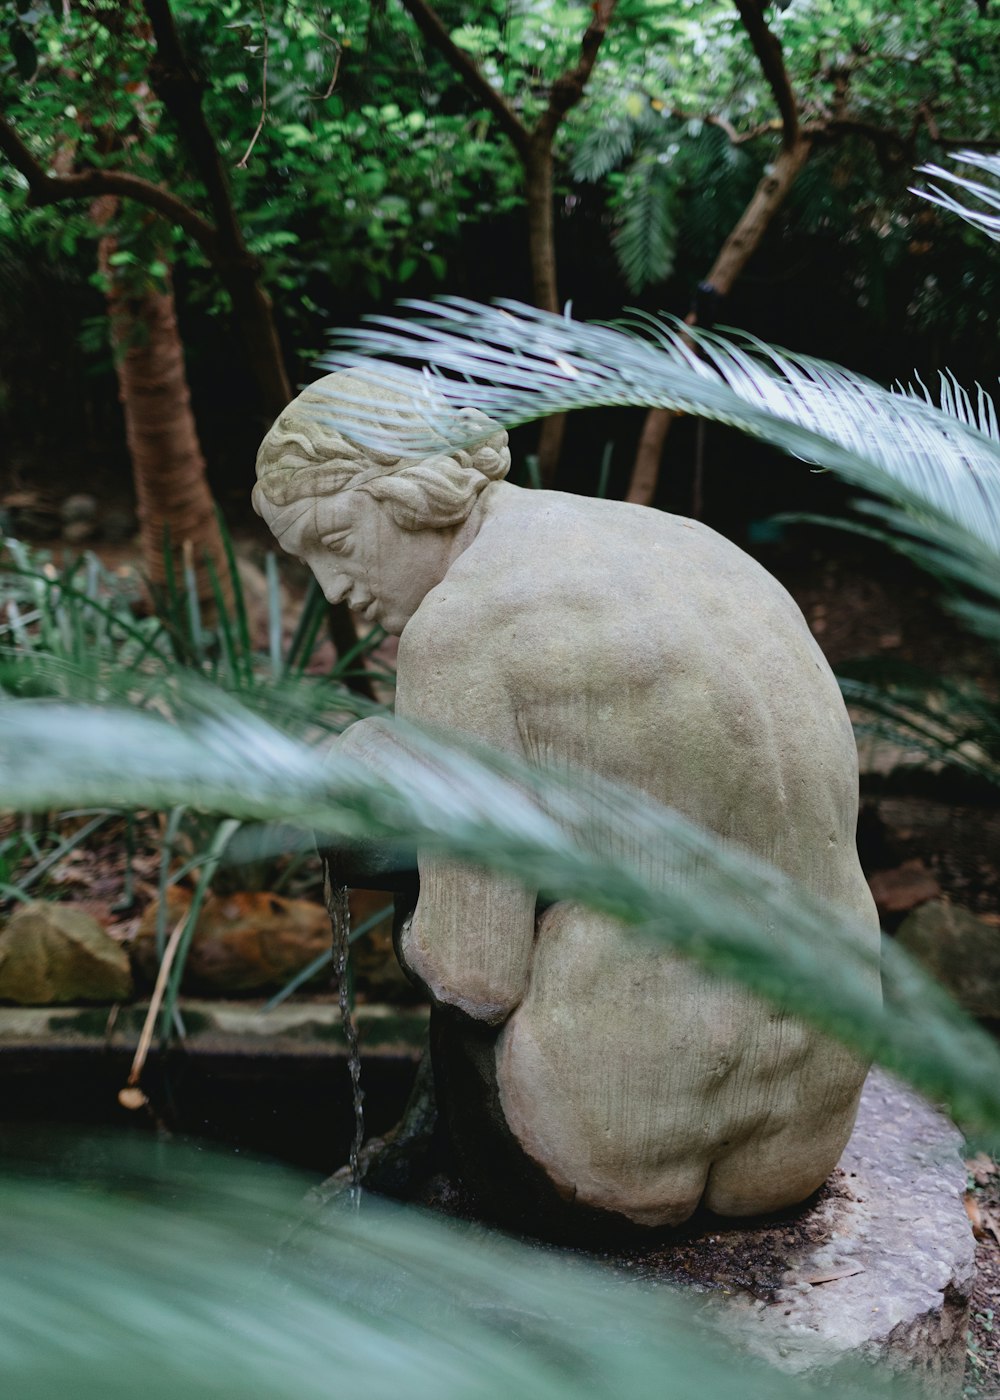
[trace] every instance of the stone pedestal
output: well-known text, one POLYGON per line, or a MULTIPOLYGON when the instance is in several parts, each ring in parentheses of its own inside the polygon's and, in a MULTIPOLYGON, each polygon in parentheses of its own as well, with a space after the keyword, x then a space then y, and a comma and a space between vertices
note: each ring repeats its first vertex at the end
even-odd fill
POLYGON ((875 1070, 866 1084, 856 1127, 835 1181, 805 1218, 810 1242, 792 1248, 773 1302, 735 1295, 726 1302, 724 1326, 731 1337, 736 1332, 749 1350, 785 1370, 801 1374, 824 1372, 844 1360, 864 1358, 927 1377, 941 1396, 960 1395, 966 1350, 966 1328, 974 1275, 975 1243, 962 1202, 967 1176, 960 1156, 961 1138, 955 1127, 901 1083, 875 1070))

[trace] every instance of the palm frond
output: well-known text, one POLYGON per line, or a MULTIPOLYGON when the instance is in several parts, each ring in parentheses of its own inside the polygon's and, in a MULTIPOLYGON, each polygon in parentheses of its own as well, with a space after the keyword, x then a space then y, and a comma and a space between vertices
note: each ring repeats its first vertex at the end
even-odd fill
POLYGON ((627 115, 618 115, 599 122, 589 123, 572 156, 571 168, 574 179, 589 182, 597 181, 621 163, 632 150, 637 134, 637 124, 627 115))
POLYGON ((368 720, 380 757, 365 764, 334 750, 324 759, 218 693, 194 695, 188 717, 176 725, 155 714, 19 701, 0 706, 0 787, 11 806, 30 811, 70 805, 170 807, 185 803, 251 821, 276 820, 314 828, 333 840, 373 838, 416 842, 422 850, 497 870, 544 890, 551 898, 574 898, 622 920, 641 937, 665 944, 749 988, 907 1076, 970 1125, 1000 1129, 1000 1051, 891 943, 883 948, 884 1005, 877 991, 878 954, 867 931, 772 868, 637 794, 583 774, 559 775, 382 719, 368 720), (670 873, 653 881, 650 870, 670 873))
POLYGON ((634 161, 626 174, 620 200, 621 218, 612 241, 622 272, 631 291, 638 293, 646 284, 666 280, 673 268, 678 230, 676 217, 677 175, 655 150, 644 152, 634 161))
POLYGON ((374 317, 370 326, 336 334, 336 349, 323 361, 329 369, 351 368, 358 376, 407 394, 415 407, 387 411, 345 394, 331 400, 330 417, 345 433, 379 450, 417 456, 482 439, 482 420, 461 410, 474 406, 505 427, 575 408, 618 405, 668 408, 726 423, 895 501, 920 519, 931 519, 1000 556, 1000 440, 995 434, 995 411, 981 394, 976 424, 954 392, 940 408, 930 405, 919 392, 893 392, 833 364, 771 348, 753 339, 683 331, 670 321, 644 316, 624 327, 582 323, 507 300, 488 307, 457 297, 411 304, 416 318, 374 317), (383 361, 394 357, 420 363, 436 373, 422 373, 383 361))
MULTIPOLYGON (((177 1142, 74 1135, 57 1155, 62 1180, 46 1179, 55 1143, 17 1140, 4 1144, 20 1171, 0 1179, 0 1248, 11 1265, 0 1275, 0 1363, 10 1394, 28 1400, 71 1394, 75 1400, 174 1400, 183 1396, 276 1400, 327 1400, 334 1395, 359 1395, 371 1400, 475 1400, 598 1400, 611 1394, 633 1400, 654 1394, 667 1400, 738 1393, 750 1400, 810 1400, 820 1389, 798 1376, 784 1375, 732 1349, 705 1312, 673 1288, 650 1289, 608 1268, 367 1197, 358 1211, 334 1207, 308 1212, 299 1202, 310 1180, 270 1162, 266 1167, 177 1142)), ((840 1400, 873 1400, 902 1392, 864 1366, 836 1376, 840 1400)))
POLYGON ((957 215, 992 239, 1000 242, 1000 155, 964 150, 955 153, 952 158, 956 165, 965 165, 984 172, 991 178, 992 184, 959 174, 956 170, 934 164, 918 167, 918 172, 945 183, 958 190, 963 199, 934 183, 929 189, 910 187, 911 192, 957 215))
POLYGON ((945 765, 995 786, 1000 786, 1000 712, 994 700, 978 686, 920 674, 912 668, 890 667, 884 663, 862 663, 840 671, 838 679, 847 704, 863 709, 866 717, 854 724, 859 736, 867 735, 920 755, 927 762, 945 765))

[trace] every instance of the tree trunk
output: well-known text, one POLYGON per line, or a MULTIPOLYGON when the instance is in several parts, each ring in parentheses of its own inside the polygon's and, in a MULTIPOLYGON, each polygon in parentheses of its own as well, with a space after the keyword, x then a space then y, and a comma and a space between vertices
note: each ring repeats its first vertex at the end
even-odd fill
POLYGON ((261 396, 261 407, 268 420, 275 420, 292 398, 293 392, 287 372, 274 318, 272 300, 262 285, 258 273, 241 271, 233 275, 221 268, 223 282, 230 296, 234 317, 242 333, 248 364, 261 396))
MULTIPOLYGON (((168 535, 175 577, 182 580, 185 554, 193 561, 202 614, 208 620, 216 614, 215 597, 207 561, 211 559, 227 609, 233 604, 233 591, 226 554, 192 412, 172 291, 168 279, 166 290, 128 285, 128 271, 110 263, 117 244, 113 235, 105 234, 99 241, 98 264, 104 277, 116 368, 137 498, 144 569, 155 590, 163 588, 167 580, 165 544, 168 535)), ((113 215, 116 199, 97 200, 93 212, 98 224, 106 224, 113 215)))
MULTIPOLYGON (((542 310, 558 313, 560 309, 557 284, 554 229, 553 176, 554 165, 551 136, 534 134, 524 163, 529 239, 529 251, 534 304, 542 310)), ((543 487, 552 486, 558 465, 565 431, 566 414, 558 414, 545 419, 541 425, 538 447, 539 478, 543 487)))
MULTIPOLYGON (((812 142, 801 137, 792 145, 783 148, 771 168, 762 178, 742 215, 724 242, 703 284, 719 298, 726 296, 758 247, 811 153, 812 142)), ((658 484, 663 445, 674 414, 671 410, 654 408, 648 411, 641 435, 626 499, 634 503, 649 505, 653 502, 658 484)), ((693 314, 687 318, 688 324, 696 324, 693 314)))
POLYGON ((651 408, 646 414, 625 499, 629 502, 644 505, 651 505, 656 495, 664 443, 675 414, 670 410, 651 408))

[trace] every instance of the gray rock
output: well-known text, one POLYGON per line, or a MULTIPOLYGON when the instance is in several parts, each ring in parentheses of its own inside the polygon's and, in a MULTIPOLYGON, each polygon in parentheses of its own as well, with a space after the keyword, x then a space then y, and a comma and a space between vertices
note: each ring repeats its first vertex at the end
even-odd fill
POLYGON ((127 954, 92 916, 69 906, 37 902, 19 906, 0 933, 0 999, 28 1005, 39 1005, 80 1001, 114 1002, 131 996, 132 982, 127 954))
POLYGON ((966 1329, 975 1268, 975 1243, 962 1202, 967 1176, 959 1153, 962 1139, 955 1127, 911 1090, 876 1070, 865 1087, 856 1128, 840 1165, 849 1192, 828 1196, 812 1211, 819 1241, 794 1254, 775 1302, 765 1305, 743 1297, 728 1301, 723 1316, 727 1333, 737 1332, 747 1349, 785 1370, 798 1374, 821 1373, 852 1359, 878 1361, 931 1382, 936 1396, 960 1395, 966 1348, 966 1329))
POLYGON ((82 493, 77 493, 64 498, 60 508, 60 515, 65 525, 77 522, 95 522, 98 512, 98 502, 94 496, 82 493))
POLYGON ((898 942, 932 974, 971 1015, 988 1019, 1000 1019, 1000 930, 962 908, 940 900, 924 904, 905 919, 896 933, 898 942))

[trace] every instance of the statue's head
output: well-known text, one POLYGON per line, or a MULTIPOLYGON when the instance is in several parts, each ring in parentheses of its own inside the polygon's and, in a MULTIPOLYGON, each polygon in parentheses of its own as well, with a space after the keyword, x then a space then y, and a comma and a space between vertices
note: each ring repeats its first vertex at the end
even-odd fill
POLYGON ((388 632, 399 633, 431 587, 440 582, 483 490, 506 475, 511 463, 506 434, 483 415, 465 409, 463 418, 480 417, 486 437, 470 450, 417 458, 391 456, 355 443, 331 427, 329 421, 338 399, 345 405, 367 399, 370 413, 384 403, 388 415, 400 421, 412 407, 401 393, 344 371, 316 381, 287 406, 265 437, 258 452, 253 504, 285 550, 308 563, 330 602, 345 601, 367 621, 380 623, 388 632))

